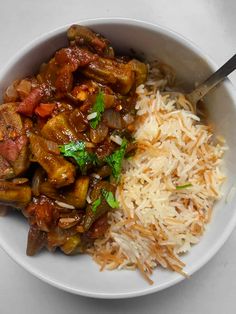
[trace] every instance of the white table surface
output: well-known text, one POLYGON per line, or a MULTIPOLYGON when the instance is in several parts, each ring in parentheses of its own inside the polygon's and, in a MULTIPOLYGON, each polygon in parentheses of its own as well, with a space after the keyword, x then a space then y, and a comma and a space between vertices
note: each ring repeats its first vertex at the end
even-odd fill
MULTIPOLYGON (((196 43, 220 65, 236 52, 236 0, 145 0, 121 0, 117 1, 107 0, 88 0, 84 1, 74 0, 0 0, 0 68, 23 46, 37 36, 64 24, 76 22, 81 19, 99 17, 130 17, 164 25, 178 32, 196 43)), ((97 300, 68 294, 42 282, 26 272, 17 265, 0 249, 0 314, 29 313, 37 314, 110 313, 130 313, 187 314, 236 313, 236 231, 234 231, 230 238, 217 255, 204 267, 190 278, 177 285, 166 290, 149 296, 123 300, 97 300)), ((236 72, 230 77, 236 87, 236 72)))

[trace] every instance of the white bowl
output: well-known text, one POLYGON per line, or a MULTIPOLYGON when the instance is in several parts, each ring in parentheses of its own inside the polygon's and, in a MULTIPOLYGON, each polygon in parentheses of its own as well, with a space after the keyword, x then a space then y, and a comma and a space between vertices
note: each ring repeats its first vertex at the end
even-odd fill
MULTIPOLYGON (((70 292, 86 296, 101 298, 125 298, 149 294, 164 289, 177 283, 184 279, 181 275, 160 268, 156 269, 153 276, 154 284, 150 287, 137 271, 106 271, 100 272, 98 267, 89 256, 81 255, 69 257, 59 253, 53 254, 45 251, 31 258, 25 255, 28 227, 26 220, 18 214, 12 214, 0 219, 0 245, 18 264, 37 277, 52 285, 70 292)), ((180 79, 191 87, 197 81, 201 81, 217 68, 210 58, 190 42, 179 35, 158 25, 154 25, 135 20, 115 18, 90 20, 81 22, 109 38, 114 46, 123 52, 129 52, 131 47, 138 55, 145 56, 148 60, 157 58, 174 67, 180 79)), ((236 95, 230 82, 227 80, 216 88, 206 99, 210 114, 210 118, 216 126, 216 132, 222 135, 226 138, 229 149, 225 156, 225 165, 228 178, 223 187, 224 197, 215 205, 213 218, 199 244, 193 247, 190 253, 183 257, 183 261, 187 264, 185 270, 188 274, 192 274, 210 260, 223 244, 231 233, 236 223, 236 213, 234 209, 235 197, 227 202, 227 195, 233 186, 236 175, 235 153, 236 149, 235 123, 236 119, 236 95)), ((56 50, 66 45, 66 31, 68 25, 38 38, 16 55, 0 73, 0 94, 8 84, 17 78, 22 78, 37 71, 42 62, 49 59, 56 50)))

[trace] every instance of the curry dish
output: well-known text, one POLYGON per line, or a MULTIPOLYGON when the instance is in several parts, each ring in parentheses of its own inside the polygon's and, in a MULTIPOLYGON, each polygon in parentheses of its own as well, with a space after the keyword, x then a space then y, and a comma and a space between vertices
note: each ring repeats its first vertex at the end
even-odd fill
POLYGON ((136 87, 147 80, 147 66, 135 59, 125 56, 115 56, 114 50, 107 39, 83 26, 73 25, 67 30, 68 46, 57 51, 47 63, 42 64, 37 75, 16 80, 6 89, 0 109, 0 200, 2 213, 12 207, 19 209, 28 220, 29 226, 27 254, 32 256, 45 247, 52 252, 59 247, 66 255, 84 251, 96 239, 102 237, 108 228, 107 213, 119 206, 115 196, 115 191, 121 175, 122 160, 132 155, 136 148, 131 135, 135 115, 136 87))
POLYGON ((54 252, 58 247, 64 254, 88 253, 104 269, 138 269, 148 282, 152 283, 150 276, 155 268, 159 266, 186 275, 181 257, 200 241, 211 218, 215 202, 221 198, 221 186, 225 179, 222 167, 225 144, 223 139, 215 134, 212 126, 207 124, 198 104, 196 109, 178 89, 173 68, 156 60, 147 64, 127 56, 118 56, 107 39, 83 26, 73 25, 67 30, 68 46, 58 50, 50 60, 42 65, 36 75, 16 80, 6 89, 0 109, 0 203, 2 214, 10 208, 15 208, 27 218, 29 225, 27 254, 32 256, 44 248, 54 252))

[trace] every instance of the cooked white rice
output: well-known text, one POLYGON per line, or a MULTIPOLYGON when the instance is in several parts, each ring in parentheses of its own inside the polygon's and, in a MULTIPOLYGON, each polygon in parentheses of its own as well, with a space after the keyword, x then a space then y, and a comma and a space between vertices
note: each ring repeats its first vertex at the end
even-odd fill
POLYGON ((139 268, 147 279, 151 282, 147 275, 152 273, 153 268, 159 265, 183 273, 184 263, 180 261, 180 255, 190 250, 192 244, 196 244, 200 239, 211 216, 212 208, 215 201, 220 198, 220 186, 225 178, 221 171, 222 158, 224 151, 222 144, 214 142, 211 127, 201 124, 199 117, 191 112, 192 107, 183 95, 173 100, 168 95, 162 96, 157 87, 161 84, 152 80, 146 86, 142 85, 137 88, 138 98, 136 105, 137 113, 134 136, 139 148, 134 157, 130 158, 124 162, 123 173, 116 195, 121 208, 109 214, 109 229, 104 238, 95 241, 95 245, 90 251, 97 262, 107 269, 122 268, 139 268))

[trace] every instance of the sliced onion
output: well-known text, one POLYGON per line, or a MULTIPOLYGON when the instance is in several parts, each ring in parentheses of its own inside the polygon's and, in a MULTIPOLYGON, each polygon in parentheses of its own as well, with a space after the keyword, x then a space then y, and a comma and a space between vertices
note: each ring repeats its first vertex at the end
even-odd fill
POLYGON ((90 204, 92 203, 92 201, 88 192, 86 199, 87 203, 90 204))
POLYGON ((122 129, 122 119, 120 113, 112 109, 109 109, 105 111, 103 115, 103 120, 106 125, 110 128, 115 129, 122 129))
POLYGON ((20 97, 22 100, 27 96, 28 96, 31 91, 32 87, 32 85, 30 81, 26 79, 22 79, 16 88, 17 92, 19 93, 20 97))
POLYGON ((110 138, 112 141, 119 145, 123 144, 122 143, 122 138, 120 136, 116 135, 111 135, 110 138))
POLYGON ((37 169, 34 174, 32 181, 32 189, 33 195, 38 196, 40 195, 40 186, 43 181, 44 183, 45 176, 46 178, 45 172, 41 167, 37 169))
POLYGON ((16 87, 19 82, 18 80, 16 81, 15 81, 6 89, 4 97, 4 102, 13 102, 17 101, 18 97, 19 97, 18 93, 16 89, 16 87))

